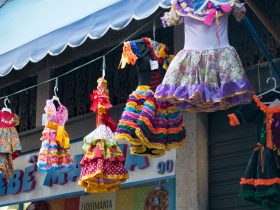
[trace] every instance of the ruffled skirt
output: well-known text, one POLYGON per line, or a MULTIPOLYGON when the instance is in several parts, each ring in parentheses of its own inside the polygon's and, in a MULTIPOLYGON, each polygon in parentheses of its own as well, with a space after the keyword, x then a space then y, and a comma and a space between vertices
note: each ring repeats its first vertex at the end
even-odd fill
POLYGON ((12 177, 14 168, 13 160, 18 157, 21 152, 22 147, 20 142, 18 133, 15 127, 12 127, 8 128, 0 128, 0 172, 2 172, 3 176, 7 182, 11 177, 12 177))
POLYGON ((81 162, 82 169, 80 177, 78 183, 78 185, 85 188, 85 192, 92 193, 96 193, 113 192, 119 189, 119 185, 124 182, 128 179, 128 171, 124 167, 125 158, 119 148, 117 143, 114 139, 113 133, 110 128, 104 125, 101 125, 94 131, 84 138, 84 142, 83 149, 85 153, 81 162))
POLYGON ((194 50, 181 50, 175 57, 168 69, 161 85, 158 86, 155 95, 155 97, 162 101, 168 101, 175 104, 177 107, 187 111, 196 112, 211 112, 219 110, 224 110, 236 105, 249 103, 252 99, 253 89, 250 83, 247 79, 240 59, 236 51, 233 47, 229 46, 224 48, 200 51, 194 50))
POLYGON ((168 102, 166 103, 158 103, 154 96, 154 92, 147 86, 139 86, 130 96, 118 125, 116 133, 116 140, 126 140, 132 144, 130 150, 132 154, 153 157, 158 157, 164 155, 165 152, 173 148, 177 148, 183 145, 186 135, 182 116, 179 110, 168 102))
POLYGON ((249 161, 244 175, 241 179, 241 189, 240 196, 244 199, 259 205, 265 208, 278 210, 280 207, 280 159, 276 152, 268 148, 263 147, 259 144, 252 154, 252 155, 249 161))
POLYGON ((60 146, 57 141, 56 138, 56 131, 52 131, 50 132, 43 132, 43 134, 41 138, 42 142, 38 158, 38 162, 37 163, 39 171, 44 172, 48 172, 56 170, 67 169, 65 170, 72 168, 72 161, 70 151, 70 149, 66 149, 60 146))
POLYGON ((124 167, 123 161, 117 159, 113 160, 113 159, 97 158, 90 161, 81 160, 83 161, 81 163, 82 169, 80 177, 78 184, 85 188, 85 192, 95 193, 98 192, 102 193, 103 192, 111 192, 115 191, 119 189, 119 185, 126 181, 128 178, 128 173, 124 167))
POLYGON ((3 176, 7 182, 11 177, 12 177, 14 168, 13 163, 12 155, 10 154, 6 154, 0 153, 0 171, 3 175, 3 176))

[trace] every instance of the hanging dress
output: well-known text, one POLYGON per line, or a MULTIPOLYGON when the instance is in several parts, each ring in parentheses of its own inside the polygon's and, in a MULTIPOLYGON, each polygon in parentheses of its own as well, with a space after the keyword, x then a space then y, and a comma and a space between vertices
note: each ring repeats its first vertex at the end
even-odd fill
MULTIPOLYGON (((121 141, 122 140, 128 141, 131 145, 130 152, 134 155, 153 157, 159 157, 165 154, 165 152, 174 148, 178 148, 182 146, 185 140, 186 134, 183 121, 183 118, 180 110, 168 102, 159 102, 155 99, 153 89, 148 85, 139 85, 135 91, 130 95, 125 108, 120 119, 116 133, 116 139, 121 141)), ((151 40, 147 38, 143 38, 142 40, 132 41, 124 43, 123 57, 128 57, 128 64, 136 64, 137 59, 139 63, 140 74, 137 76, 141 75, 141 71, 151 71, 150 66, 150 60, 157 60, 159 64, 164 63, 156 56, 157 54, 166 55, 160 57, 164 60, 167 55, 168 54, 161 49, 161 53, 155 51, 151 40)))
POLYGON ((184 110, 192 112, 211 112, 219 110, 224 110, 236 105, 249 103, 252 99, 253 89, 245 74, 241 61, 234 47, 230 46, 228 39, 228 18, 230 13, 234 14, 236 19, 240 21, 245 13, 245 7, 237 1, 233 0, 200 1, 182 0, 172 0, 172 10, 166 13, 162 19, 164 26, 170 26, 179 24, 184 22, 185 30, 185 44, 184 49, 177 54, 169 66, 162 83, 157 88, 155 95, 158 100, 165 101, 169 101, 184 110))
POLYGON ((265 208, 278 210, 280 207, 280 134, 279 136, 280 128, 280 106, 272 107, 268 107, 259 100, 257 96, 253 96, 254 100, 253 104, 244 105, 240 107, 233 113, 229 115, 230 123, 231 126, 235 126, 246 123, 257 123, 257 132, 258 142, 256 147, 253 151, 250 159, 248 163, 243 177, 240 180, 241 188, 240 196, 245 200, 255 203, 265 208))
POLYGON ((100 78, 98 81, 97 91, 94 91, 91 98, 93 102, 91 109, 97 113, 97 127, 94 131, 87 135, 84 139, 83 151, 85 153, 80 164, 82 167, 81 174, 78 183, 78 185, 85 188, 85 192, 92 193, 106 193, 113 192, 119 189, 119 186, 128 179, 128 171, 124 167, 125 158, 119 147, 117 142, 114 138, 114 132, 116 129, 116 124, 108 114, 108 110, 111 106, 108 95, 107 82, 104 78, 100 78))
POLYGON ((68 169, 72 167, 72 161, 70 153, 70 140, 64 126, 68 118, 68 112, 67 108, 60 103, 57 110, 52 100, 47 100, 46 105, 44 109, 47 116, 47 121, 44 130, 43 129, 41 140, 42 142, 37 164, 38 168, 41 172, 46 172, 58 170, 63 169, 68 169))
POLYGON ((14 167, 13 164, 13 160, 18 157, 22 149, 20 142, 18 133, 15 127, 20 124, 19 123, 19 118, 16 114, 7 112, 0 111, 0 120, 1 118, 0 125, 0 171, 7 182, 10 179, 13 174, 14 167))

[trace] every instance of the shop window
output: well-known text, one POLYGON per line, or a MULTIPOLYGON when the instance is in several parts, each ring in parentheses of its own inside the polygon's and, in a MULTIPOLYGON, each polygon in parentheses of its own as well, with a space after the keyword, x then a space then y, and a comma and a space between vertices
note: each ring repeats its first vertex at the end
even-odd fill
MULTIPOLYGON (((102 66, 101 60, 97 61, 85 66, 79 70, 60 78, 59 79, 59 92, 58 94, 62 103, 67 106, 70 118, 86 114, 90 112, 89 108, 91 103, 89 96, 97 85, 97 79, 102 76, 101 66, 102 66)), ((106 78, 108 82, 108 86, 110 93, 110 98, 113 105, 121 104, 126 102, 130 93, 137 88, 137 77, 135 67, 129 66, 124 70, 119 70, 118 67, 120 62, 122 51, 122 45, 113 52, 106 56, 106 78)), ((88 57, 77 60, 72 63, 52 71, 51 77, 57 76, 89 61, 102 55, 110 49, 104 49, 102 52, 96 53, 88 57)), ((164 29, 160 27, 156 33, 157 41, 167 44, 171 52, 173 52, 173 28, 164 29)), ((150 31, 132 39, 138 39, 145 36, 152 37, 152 32, 150 31)), ((53 93, 54 82, 53 81, 50 91, 51 96, 53 93)))
MULTIPOLYGON (((17 128, 19 132, 21 132, 29 130, 35 128, 36 122, 36 107, 37 89, 33 88, 28 90, 14 95, 9 97, 10 102, 9 107, 11 108, 12 112, 16 113, 20 118, 20 124, 17 128)), ((14 93, 23 89, 37 84, 37 77, 30 77, 8 86, 0 89, 1 94, 0 97, 8 95, 14 93)), ((0 105, 2 107, 4 106, 3 101, 5 100, 1 100, 0 105)))

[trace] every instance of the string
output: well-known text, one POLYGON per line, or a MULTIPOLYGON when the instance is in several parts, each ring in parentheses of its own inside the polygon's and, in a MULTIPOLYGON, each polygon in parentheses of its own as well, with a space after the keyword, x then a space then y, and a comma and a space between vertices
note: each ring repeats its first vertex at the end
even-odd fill
MULTIPOLYGON (((89 61, 68 71, 57 76, 48 80, 44 81, 20 90, 4 96, 0 97, 0 100, 13 96, 26 91, 48 83, 58 79, 65 76, 82 68, 86 66, 99 60, 104 58, 105 61, 105 56, 113 52, 114 51, 124 43, 122 42, 124 42, 130 39, 136 35, 145 28, 149 25, 150 25, 152 21, 150 21, 141 27, 133 33, 126 38, 121 42, 101 56, 100 56, 89 61)), ((104 69, 104 77, 105 75, 105 67, 104 69)))

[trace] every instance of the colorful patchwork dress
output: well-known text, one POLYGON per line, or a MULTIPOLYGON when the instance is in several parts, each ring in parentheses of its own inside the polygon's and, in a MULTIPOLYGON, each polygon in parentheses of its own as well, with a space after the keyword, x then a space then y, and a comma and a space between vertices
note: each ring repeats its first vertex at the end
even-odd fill
POLYGON ((20 142, 18 133, 15 127, 20 124, 19 123, 19 118, 16 114, 7 112, 4 112, 0 111, 0 120, 1 118, 0 125, 0 170, 2 173, 4 178, 8 181, 9 179, 13 174, 14 167, 13 166, 13 161, 20 153, 22 148, 20 142))
POLYGON ((91 110, 97 112, 97 128, 85 137, 84 140, 83 150, 85 153, 81 162, 82 169, 78 184, 79 185, 85 188, 85 192, 92 193, 102 193, 113 192, 119 189, 119 185, 128 179, 128 171, 124 167, 125 158, 120 149, 117 142, 114 138, 114 132, 116 129, 116 124, 110 117, 108 114, 108 110, 111 106, 108 95, 107 82, 103 77, 98 80, 97 92, 95 90, 92 96, 93 103, 91 110))
POLYGON ((236 105, 249 103, 252 98, 253 90, 251 84, 247 79, 240 59, 234 47, 230 46, 228 39, 228 18, 230 13, 234 14, 236 19, 240 21, 245 13, 245 7, 236 0, 198 0, 194 1, 188 0, 172 0, 172 11, 166 13, 162 19, 164 26, 172 26, 184 22, 185 28, 185 44, 184 49, 177 54, 169 66, 162 83, 157 88, 155 95, 158 100, 165 101, 169 101, 184 110, 192 112, 210 112, 227 109, 236 105))
POLYGON ((240 196, 244 199, 259 205, 265 208, 278 210, 280 207, 280 134, 280 106, 272 107, 268 107, 259 100, 257 96, 253 96, 254 100, 254 103, 241 106, 234 113, 229 115, 230 123, 233 126, 246 123, 257 123, 258 133, 258 142, 256 148, 254 149, 243 176, 240 181, 241 187, 240 196))
POLYGON ((46 172, 63 169, 68 169, 72 167, 72 161, 70 153, 70 140, 68 134, 65 129, 64 126, 68 118, 68 112, 67 108, 60 103, 57 110, 52 100, 47 100, 46 105, 44 109, 47 116, 47 121, 44 130, 43 130, 41 139, 42 143, 41 148, 39 154, 37 165, 38 165, 38 169, 42 172, 46 172))
MULTIPOLYGON (((140 85, 129 97, 124 110, 120 119, 116 133, 116 140, 125 140, 131 143, 131 149, 130 147, 131 154, 152 157, 159 157, 165 154, 165 151, 171 150, 173 148, 177 148, 183 145, 186 135, 182 116, 180 110, 168 102, 159 102, 155 99, 153 90, 150 86, 140 85)), ((145 43, 144 47, 140 48, 132 41, 124 43, 124 52, 128 58, 129 64, 136 64, 136 60, 141 60, 141 64, 139 68, 150 68, 150 60, 156 59, 156 54, 163 55, 167 53, 157 53, 149 42, 149 39, 144 38, 145 43)), ((158 64, 162 63, 158 58, 158 64)))

